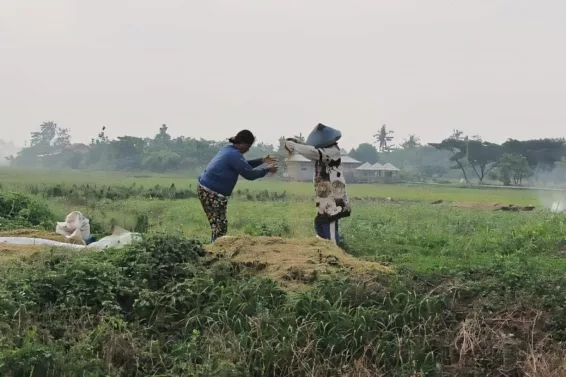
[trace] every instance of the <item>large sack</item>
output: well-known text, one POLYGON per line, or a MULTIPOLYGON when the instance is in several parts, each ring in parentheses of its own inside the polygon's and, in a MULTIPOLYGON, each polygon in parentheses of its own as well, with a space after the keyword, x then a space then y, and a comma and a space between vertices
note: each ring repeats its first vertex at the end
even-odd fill
POLYGON ((336 143, 341 137, 341 132, 337 130, 327 126, 319 123, 309 135, 305 143, 316 148, 325 148, 330 146, 336 143))
POLYGON ((75 242, 79 244, 85 245, 87 240, 90 238, 90 223, 88 218, 78 211, 74 211, 66 216, 65 222, 57 222, 56 227, 56 233, 60 234, 64 236, 71 242, 75 242))

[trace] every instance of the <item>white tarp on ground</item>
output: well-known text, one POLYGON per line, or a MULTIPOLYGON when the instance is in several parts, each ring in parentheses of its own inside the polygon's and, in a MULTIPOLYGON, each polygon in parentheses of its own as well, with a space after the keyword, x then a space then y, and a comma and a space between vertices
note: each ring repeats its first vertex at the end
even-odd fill
POLYGON ((0 237, 0 243, 4 243, 22 245, 43 245, 57 247, 61 247, 77 249, 96 249, 100 250, 108 248, 120 248, 135 241, 141 240, 141 234, 130 232, 122 228, 116 226, 113 231, 112 235, 103 238, 86 246, 83 244, 74 244, 38 238, 24 237, 0 237))
POLYGON ((19 245, 42 245, 58 247, 64 247, 78 249, 83 249, 87 246, 55 241, 47 239, 36 238, 26 237, 0 237, 0 243, 14 244, 19 245))
POLYGON ((141 234, 137 233, 133 233, 126 230, 122 228, 116 226, 113 231, 113 235, 105 237, 96 242, 90 244, 85 247, 89 248, 93 248, 101 250, 107 248, 120 248, 133 242, 141 240, 141 234))

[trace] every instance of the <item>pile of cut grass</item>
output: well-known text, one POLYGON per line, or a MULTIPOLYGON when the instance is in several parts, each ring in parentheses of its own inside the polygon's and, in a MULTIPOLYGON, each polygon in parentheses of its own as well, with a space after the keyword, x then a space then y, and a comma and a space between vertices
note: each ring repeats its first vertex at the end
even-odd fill
POLYGON ((361 260, 346 253, 330 241, 317 238, 297 239, 292 239, 277 237, 231 237, 227 236, 219 239, 207 248, 212 254, 220 260, 227 260, 236 265, 245 268, 255 275, 267 277, 278 282, 284 286, 294 286, 340 276, 360 277, 374 273, 379 274, 393 272, 391 268, 378 263, 361 260))

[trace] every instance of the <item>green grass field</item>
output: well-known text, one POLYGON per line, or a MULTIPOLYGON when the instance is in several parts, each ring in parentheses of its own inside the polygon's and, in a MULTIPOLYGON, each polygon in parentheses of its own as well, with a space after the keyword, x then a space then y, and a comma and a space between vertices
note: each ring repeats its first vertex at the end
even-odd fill
MULTIPOLYGON (((430 201, 438 200, 476 202, 501 203, 523 205, 537 204, 539 200, 539 195, 536 191, 516 189, 482 188, 454 187, 408 184, 353 184, 348 187, 349 196, 357 198, 385 198, 389 197, 399 200, 430 201)), ((118 184, 127 186, 134 184, 150 187, 157 185, 168 186, 173 183, 179 188, 195 188, 196 178, 175 174, 120 173, 112 172, 56 171, 42 170, 14 170, 6 168, 0 168, 0 184, 13 187, 25 187, 26 185, 85 184, 112 185, 118 184)), ((283 182, 272 179, 250 182, 241 179, 236 188, 243 190, 247 189, 256 191, 267 190, 275 192, 286 192, 291 195, 306 197, 312 197, 313 193, 312 184, 307 182, 303 183, 283 182)))
MULTIPOLYGON (((354 198, 353 217, 341 221, 342 233, 349 246, 359 256, 389 261, 395 264, 407 264, 417 269, 466 263, 498 256, 511 256, 533 247, 533 243, 545 242, 553 249, 552 242, 558 242, 563 233, 559 226, 561 218, 542 210, 535 212, 508 213, 486 209, 456 208, 444 204, 432 205, 433 201, 485 203, 533 204, 540 206, 538 193, 530 190, 447 187, 424 185, 361 184, 348 186, 349 195, 354 198), (516 241, 518 232, 531 232, 536 233, 546 229, 545 239, 523 239, 516 241), (390 197, 393 201, 381 200, 390 197)), ((251 200, 243 194, 232 199, 229 206, 229 235, 258 235, 262 232, 271 235, 299 238, 312 237, 314 233, 313 227, 314 209, 312 184, 286 182, 271 180, 248 182, 242 179, 238 184, 236 191, 256 193, 266 190, 270 192, 287 193, 285 200, 251 200)), ((175 200, 146 199, 134 196, 123 200, 111 200, 92 198, 77 201, 68 197, 52 198, 47 203, 61 220, 71 210, 80 210, 102 224, 107 233, 114 224, 133 230, 140 215, 148 216, 149 231, 179 234, 206 242, 209 237, 209 226, 197 199, 175 200)), ((172 183, 178 188, 195 189, 196 179, 176 175, 120 174, 109 172, 16 171, 3 168, 0 172, 0 180, 5 188, 26 192, 32 187, 37 188, 60 185, 132 186, 150 188, 158 185, 168 188, 172 183)), ((562 265, 561 258, 556 263, 562 265)))
MULTIPOLYGON (((12 329, 0 335, 0 370, 7 376, 140 376, 144 375, 233 376, 508 376, 565 376, 566 306, 566 216, 542 209, 539 193, 529 190, 411 185, 350 185, 348 189, 353 201, 353 216, 340 222, 347 251, 357 257, 393 267, 393 276, 375 275, 362 280, 350 278, 316 282, 305 292, 280 291, 276 282, 252 277, 238 267, 216 263, 212 268, 192 254, 196 247, 185 239, 209 240, 209 228, 198 200, 194 197, 195 179, 178 175, 123 174, 100 172, 20 171, 1 169, 0 180, 5 197, 0 226, 16 227, 40 217, 62 220, 70 210, 79 210, 91 217, 95 231, 104 236, 114 224, 130 229, 142 227, 150 242, 130 251, 61 257, 58 252, 18 264, 5 264, 1 273, 8 277, 0 286, 0 324, 12 329), (538 206, 534 212, 495 212, 488 203, 538 206), (22 193, 33 200, 15 216, 9 192, 22 193), (169 188, 173 183, 184 198, 156 197, 155 186, 169 188), (25 307, 25 319, 36 331, 13 322, 25 307), (450 202, 487 204, 471 208, 455 208, 450 202), (127 290, 136 304, 124 304, 119 293, 127 290), (108 341, 116 347, 106 355, 102 350, 108 341), (82 363, 74 370, 72 364, 78 354, 82 363), (32 372, 41 364, 46 373, 32 372), (7 373, 7 365, 22 373, 7 373), (97 319, 92 323, 84 322, 87 315, 97 319)), ((313 237, 314 202, 312 184, 267 180, 256 182, 240 182, 229 206, 229 235, 304 238, 313 237)), ((160 195, 173 195, 165 188, 160 195)))

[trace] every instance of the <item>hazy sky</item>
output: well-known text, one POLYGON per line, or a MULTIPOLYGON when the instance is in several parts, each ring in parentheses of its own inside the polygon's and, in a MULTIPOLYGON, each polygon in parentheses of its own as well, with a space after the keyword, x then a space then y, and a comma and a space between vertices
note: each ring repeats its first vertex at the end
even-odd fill
POLYGON ((236 1, 200 0, 0 0, 0 137, 22 144, 42 121, 51 120, 71 129, 74 141, 88 141, 105 125, 111 138, 121 135, 153 136, 163 122, 168 125, 172 136, 187 135, 212 139, 228 138, 242 128, 249 128, 261 139, 274 144, 280 135, 307 134, 319 121, 341 129, 346 148, 368 140, 384 122, 394 131, 398 141, 413 132, 427 142, 447 137, 455 127, 492 141, 565 135, 566 119, 566 0, 349 0, 240 0, 236 1))

